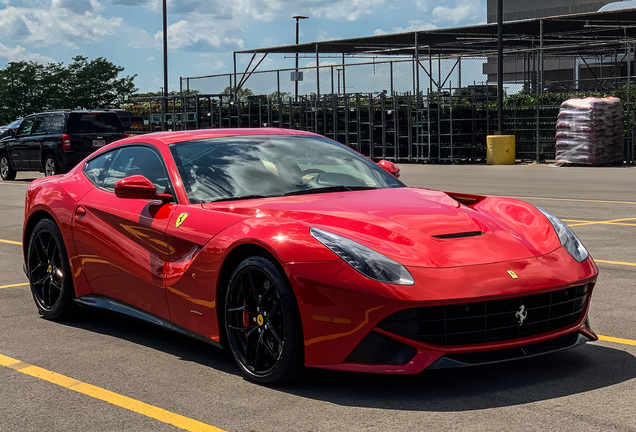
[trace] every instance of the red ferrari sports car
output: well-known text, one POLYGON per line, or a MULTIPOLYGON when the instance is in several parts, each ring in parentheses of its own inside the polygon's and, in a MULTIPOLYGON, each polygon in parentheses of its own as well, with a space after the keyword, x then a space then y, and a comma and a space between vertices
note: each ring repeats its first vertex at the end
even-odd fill
POLYGON ((523 201, 407 187, 397 179, 393 163, 376 164, 341 144, 312 133, 266 128, 166 132, 126 138, 98 150, 67 174, 34 180, 27 191, 23 235, 25 269, 39 314, 50 320, 67 318, 80 305, 127 314, 229 348, 245 377, 260 383, 277 384, 297 379, 306 367, 368 372, 415 374, 427 368, 446 368, 511 360, 560 350, 597 339, 587 323, 590 297, 598 274, 594 261, 572 231, 556 217, 523 201))

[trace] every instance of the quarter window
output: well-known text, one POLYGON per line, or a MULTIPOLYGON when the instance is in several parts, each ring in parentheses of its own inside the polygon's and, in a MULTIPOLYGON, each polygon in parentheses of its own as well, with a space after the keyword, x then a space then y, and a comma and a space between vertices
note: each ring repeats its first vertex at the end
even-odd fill
POLYGON ((89 180, 99 187, 103 187, 103 183, 109 168, 115 156, 119 150, 115 150, 102 155, 88 162, 85 167, 84 170, 85 175, 89 178, 89 180))
POLYGON ((54 134, 62 134, 64 130, 65 118, 64 114, 53 114, 50 121, 49 126, 49 133, 54 134))
POLYGON ((142 175, 151 181, 157 189, 157 193, 170 193, 170 184, 168 178, 167 171, 161 158, 156 152, 147 147, 139 146, 122 147, 116 154, 105 176, 103 187, 109 190, 114 190, 115 183, 121 179, 135 175, 142 175))

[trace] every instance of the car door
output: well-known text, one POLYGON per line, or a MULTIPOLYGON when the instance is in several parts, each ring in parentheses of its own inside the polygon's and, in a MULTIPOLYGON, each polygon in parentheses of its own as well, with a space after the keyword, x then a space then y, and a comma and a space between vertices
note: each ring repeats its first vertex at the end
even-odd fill
POLYGON ((26 117, 18 129, 15 136, 6 142, 7 147, 12 164, 15 169, 30 169, 30 162, 28 150, 28 144, 33 127, 37 117, 26 117))
POLYGON ((163 318, 169 318, 165 289, 164 268, 170 256, 170 249, 166 239, 166 228, 176 204, 144 199, 118 198, 114 192, 115 183, 119 180, 139 173, 150 179, 162 192, 170 189, 166 168, 158 152, 148 147, 134 145, 120 148, 100 156, 87 164, 84 171, 87 176, 97 187, 79 199, 74 216, 74 240, 81 267, 93 293, 113 298, 163 318))
POLYGON ((30 168, 36 170, 43 170, 41 152, 42 146, 47 137, 50 115, 46 114, 36 116, 30 136, 24 140, 27 150, 30 168))

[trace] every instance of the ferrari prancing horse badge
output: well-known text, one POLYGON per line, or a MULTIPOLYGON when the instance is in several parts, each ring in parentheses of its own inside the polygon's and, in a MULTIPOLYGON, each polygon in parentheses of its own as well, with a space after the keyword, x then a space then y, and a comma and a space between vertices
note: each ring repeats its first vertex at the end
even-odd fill
POLYGON ((178 217, 176 221, 176 227, 179 228, 189 215, 188 213, 181 213, 178 217))

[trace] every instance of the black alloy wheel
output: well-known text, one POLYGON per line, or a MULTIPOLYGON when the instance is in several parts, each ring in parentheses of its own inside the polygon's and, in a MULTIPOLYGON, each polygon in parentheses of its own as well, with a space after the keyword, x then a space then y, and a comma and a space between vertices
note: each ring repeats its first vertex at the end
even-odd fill
POLYGON ((45 157, 44 162, 44 172, 46 177, 51 176, 57 174, 59 170, 57 166, 57 164, 53 155, 49 154, 45 157))
POLYGON ((30 238, 27 259, 27 270, 33 297, 39 312, 44 318, 55 320, 66 318, 70 316, 74 310, 74 291, 69 261, 61 233, 55 222, 49 219, 42 219, 36 225, 30 238))
POLYGON ((9 159, 8 155, 5 153, 0 155, 0 177, 4 180, 14 180, 16 176, 16 172, 13 168, 9 159))
POLYGON ((292 382, 300 377, 304 369, 304 354, 302 330, 297 304, 288 281, 270 259, 260 256, 253 256, 243 261, 234 272, 230 280, 225 302, 225 328, 227 339, 233 355, 245 376, 249 379, 262 384, 282 384, 292 382))

